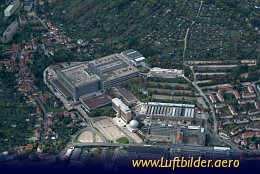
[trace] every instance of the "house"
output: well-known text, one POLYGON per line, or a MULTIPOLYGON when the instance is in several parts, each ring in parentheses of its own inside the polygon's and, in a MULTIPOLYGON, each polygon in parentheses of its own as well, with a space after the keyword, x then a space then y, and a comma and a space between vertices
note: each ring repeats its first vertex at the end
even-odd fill
POLYGON ((233 141, 237 144, 239 144, 241 141, 241 139, 237 137, 235 137, 233 141))
POLYGON ((246 126, 245 129, 251 131, 260 131, 260 123, 256 122, 258 123, 252 123, 246 126))
POLYGON ((222 119, 232 119, 233 117, 233 115, 231 114, 226 114, 219 117, 222 119))
POLYGON ((230 106, 228 107, 232 115, 238 115, 238 114, 234 107, 232 106, 230 106))
POLYGON ((247 140, 245 139, 241 141, 241 145, 243 146, 247 146, 247 140))
POLYGON ((242 92, 242 98, 255 98, 256 96, 256 94, 254 93, 242 92))
POLYGON ((255 133, 255 136, 258 138, 260 138, 260 131, 259 131, 255 133))
POLYGON ((241 135, 242 140, 243 139, 251 138, 255 136, 255 132, 248 131, 244 133, 241 135))
POLYGON ((251 115, 255 115, 260 114, 260 109, 252 109, 248 111, 248 114, 251 115))
POLYGON ((252 121, 260 121, 260 115, 255 115, 257 116, 252 116, 248 118, 252 121))
POLYGON ((220 101, 223 102, 224 102, 224 98, 222 94, 221 90, 218 90, 217 96, 220 101))
POLYGON ((238 104, 243 104, 241 105, 248 103, 254 103, 256 101, 253 99, 240 99, 242 100, 238 100, 238 104))
POLYGON ((254 93, 254 88, 251 84, 249 87, 248 85, 248 89, 249 93, 254 93))
POLYGON ((249 120, 245 118, 238 118, 240 119, 236 119, 233 121, 237 124, 241 124, 250 122, 249 121, 249 120))
POLYGON ((233 89, 233 94, 234 94, 236 99, 240 99, 241 98, 239 92, 233 89))
POLYGON ((231 130, 230 134, 233 136, 238 134, 244 130, 242 128, 238 126, 238 127, 235 128, 231 130))
POLYGON ((229 140, 230 140, 229 132, 227 131, 222 130, 222 131, 219 132, 219 136, 224 139, 229 140))
POLYGON ((210 94, 209 97, 212 103, 216 103, 216 97, 212 94, 210 94))
POLYGON ((260 109, 260 102, 259 101, 255 101, 255 104, 254 102, 256 109, 260 109))
POLYGON ((256 144, 255 143, 252 143, 249 145, 249 149, 254 150, 256 149, 256 144))

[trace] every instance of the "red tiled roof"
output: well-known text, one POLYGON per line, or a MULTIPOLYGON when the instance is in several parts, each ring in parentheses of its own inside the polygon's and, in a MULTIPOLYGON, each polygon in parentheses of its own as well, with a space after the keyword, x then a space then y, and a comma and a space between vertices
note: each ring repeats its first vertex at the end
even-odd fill
POLYGON ((90 110, 94 109, 107 105, 111 104, 111 100, 107 95, 103 94, 102 95, 91 97, 93 98, 90 98, 83 100, 83 104, 89 108, 90 110))

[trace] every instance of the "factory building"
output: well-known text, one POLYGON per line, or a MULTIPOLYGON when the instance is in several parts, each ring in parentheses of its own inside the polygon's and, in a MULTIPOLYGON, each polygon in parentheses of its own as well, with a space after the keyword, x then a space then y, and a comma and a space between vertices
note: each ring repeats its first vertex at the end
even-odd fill
POLYGON ((3 35, 2 41, 5 43, 9 42, 10 40, 16 33, 19 25, 18 26, 18 22, 12 22, 4 32, 3 35))
POLYGON ((127 123, 132 119, 132 115, 131 111, 128 106, 125 105, 120 99, 116 98, 112 99, 112 105, 113 109, 117 112, 116 115, 118 118, 122 118, 122 120, 123 120, 127 123))
POLYGON ((9 17, 18 9, 20 5, 20 1, 18 0, 13 0, 10 4, 4 11, 4 13, 5 17, 9 17))
POLYGON ((119 54, 114 54, 109 56, 104 57, 88 62, 81 63, 73 66, 60 69, 56 70, 57 79, 52 80, 51 83, 55 88, 55 89, 59 91, 63 94, 66 99, 73 99, 77 102, 81 96, 87 95, 96 92, 105 90, 127 81, 140 75, 138 69, 131 65, 124 57, 119 54))
POLYGON ((62 70, 57 70, 57 78, 58 80, 63 86, 71 95, 72 99, 77 100, 80 98, 78 97, 88 94, 102 90, 102 84, 101 80, 97 75, 92 73, 88 68, 86 64, 80 64, 68 68, 60 69, 62 70))
POLYGON ((216 146, 212 147, 200 146, 189 145, 173 144, 170 148, 170 159, 172 159, 176 156, 181 157, 194 157, 195 159, 200 157, 203 159, 218 159, 216 160, 223 159, 231 159, 235 158, 235 155, 232 150, 228 147, 220 147, 216 146))
POLYGON ((186 120, 191 120, 195 118, 196 112, 195 105, 184 104, 166 103, 149 102, 148 104, 144 104, 142 105, 139 113, 138 112, 138 117, 148 117, 152 116, 154 118, 167 119, 186 120))
POLYGON ((139 76, 139 71, 128 62, 124 57, 119 54, 115 54, 91 61, 87 63, 90 69, 102 79, 104 89, 109 89, 107 88, 113 87, 119 84, 136 77, 139 76))
POLYGON ((185 144, 201 145, 203 146, 205 145, 206 137, 206 133, 204 129, 200 126, 179 126, 168 124, 163 124, 153 123, 149 126, 148 133, 150 135, 161 136, 165 136, 174 137, 173 142, 174 145, 176 143, 185 144))
POLYGON ((125 58, 131 63, 131 64, 135 66, 139 66, 142 62, 145 62, 146 58, 139 52, 132 49, 124 51, 120 54, 125 58))

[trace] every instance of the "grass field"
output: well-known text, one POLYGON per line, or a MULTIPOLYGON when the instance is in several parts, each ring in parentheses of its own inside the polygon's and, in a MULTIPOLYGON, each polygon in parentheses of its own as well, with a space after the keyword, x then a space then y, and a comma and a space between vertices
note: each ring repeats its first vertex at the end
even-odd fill
POLYGON ((122 137, 118 139, 115 141, 122 144, 128 144, 129 143, 129 139, 126 137, 122 137))

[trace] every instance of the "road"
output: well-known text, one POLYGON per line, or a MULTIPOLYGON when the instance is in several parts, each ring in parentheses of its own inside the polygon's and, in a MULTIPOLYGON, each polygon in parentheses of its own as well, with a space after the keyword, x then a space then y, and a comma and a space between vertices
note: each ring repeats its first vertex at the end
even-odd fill
POLYGON ((197 13, 195 21, 192 21, 191 25, 187 28, 186 33, 184 38, 184 42, 183 57, 183 63, 184 61, 187 47, 188 37, 191 27, 196 23, 199 17, 203 3, 205 1, 200 1, 200 6, 197 13))
POLYGON ((198 91, 203 98, 208 104, 209 107, 211 111, 212 116, 214 120, 214 133, 217 134, 217 121, 215 113, 213 106, 209 100, 206 95, 198 85, 197 86, 196 80, 196 76, 194 70, 192 66, 188 66, 191 70, 193 75, 193 79, 195 80, 191 81, 186 77, 184 75, 184 78, 194 86, 198 91))

